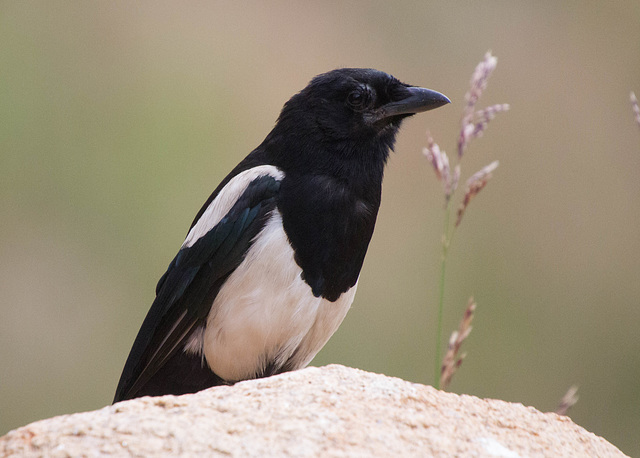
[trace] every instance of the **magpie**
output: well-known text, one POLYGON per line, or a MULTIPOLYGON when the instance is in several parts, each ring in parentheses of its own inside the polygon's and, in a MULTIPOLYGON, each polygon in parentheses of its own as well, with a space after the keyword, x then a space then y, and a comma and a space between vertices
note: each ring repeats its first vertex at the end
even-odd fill
POLYGON ((156 286, 156 296, 134 342, 115 393, 114 403, 136 397, 196 392, 209 387, 296 370, 307 365, 341 324, 354 298, 361 268, 374 228, 380 203, 384 167, 402 121, 407 117, 451 103, 447 97, 435 91, 402 83, 391 75, 374 69, 342 68, 319 75, 285 104, 272 130, 263 141, 226 176, 198 212, 179 251, 156 286))

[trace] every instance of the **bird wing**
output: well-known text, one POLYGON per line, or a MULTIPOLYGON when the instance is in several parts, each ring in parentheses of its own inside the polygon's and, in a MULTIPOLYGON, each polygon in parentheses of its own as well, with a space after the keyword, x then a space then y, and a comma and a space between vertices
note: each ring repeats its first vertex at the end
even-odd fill
POLYGON ((208 205, 206 211, 200 213, 200 221, 193 225, 182 247, 158 283, 156 290, 157 295, 138 333, 122 373, 116 392, 114 402, 133 397, 184 344, 192 331, 205 322, 217 293, 228 276, 240 265, 254 238, 258 235, 275 206, 282 173, 274 167, 262 166, 250 169, 234 177, 208 205))

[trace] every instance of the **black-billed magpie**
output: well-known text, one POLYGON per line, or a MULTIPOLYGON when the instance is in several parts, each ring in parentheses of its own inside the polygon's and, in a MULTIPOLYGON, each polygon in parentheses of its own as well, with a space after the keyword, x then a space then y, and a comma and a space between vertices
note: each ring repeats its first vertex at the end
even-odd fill
POLYGON ((157 285, 155 299, 134 342, 117 387, 114 402, 147 395, 184 394, 214 386, 294 370, 306 366, 341 324, 353 300, 360 272, 379 209, 384 166, 403 118, 450 103, 447 97, 435 91, 405 84, 386 73, 371 69, 344 68, 319 75, 285 104, 274 127, 262 143, 234 168, 217 187, 196 216, 182 246, 157 285))

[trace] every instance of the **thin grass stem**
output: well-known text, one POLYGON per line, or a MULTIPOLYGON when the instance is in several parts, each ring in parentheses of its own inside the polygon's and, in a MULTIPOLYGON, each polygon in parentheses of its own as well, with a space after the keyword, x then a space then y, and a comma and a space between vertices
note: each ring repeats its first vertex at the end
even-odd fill
POLYGON ((444 218, 442 242, 442 250, 441 267, 439 287, 439 295, 436 332, 436 346, 434 372, 434 385, 436 389, 440 388, 441 363, 442 345, 443 310, 444 306, 444 298, 446 271, 446 263, 450 241, 449 236, 450 205, 448 201, 445 208, 445 214, 444 218))

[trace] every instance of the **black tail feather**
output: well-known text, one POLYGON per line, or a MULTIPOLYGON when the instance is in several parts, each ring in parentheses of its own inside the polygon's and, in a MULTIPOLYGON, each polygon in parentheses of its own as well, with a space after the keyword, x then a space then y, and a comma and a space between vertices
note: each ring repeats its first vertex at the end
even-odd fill
POLYGON ((140 390, 120 399, 114 399, 114 403, 129 399, 145 396, 159 396, 168 394, 179 395, 189 393, 194 393, 213 386, 228 384, 225 381, 212 372, 199 355, 190 355, 182 351, 177 351, 140 390))

